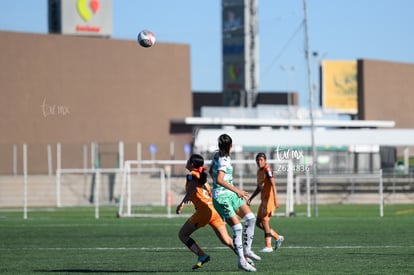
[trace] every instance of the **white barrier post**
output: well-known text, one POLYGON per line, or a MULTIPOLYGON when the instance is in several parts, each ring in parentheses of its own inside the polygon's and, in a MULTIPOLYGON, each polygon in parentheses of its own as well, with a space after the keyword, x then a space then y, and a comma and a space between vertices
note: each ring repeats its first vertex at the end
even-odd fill
POLYGON ((295 190, 296 188, 295 193, 296 197, 295 202, 297 205, 301 205, 301 200, 300 183, 300 179, 301 178, 297 177, 295 179, 295 190))
POLYGON ((16 176, 17 174, 17 161, 18 163, 17 158, 18 157, 17 154, 18 154, 17 151, 18 149, 17 144, 13 144, 13 175, 16 176))
POLYGON ((83 146, 83 169, 87 169, 88 167, 88 146, 89 145, 85 144, 83 146))
POLYGON ((130 216, 131 216, 131 207, 132 197, 131 191, 132 193, 131 179, 132 181, 131 176, 130 167, 128 167, 127 170, 127 189, 127 215, 130 216))
POLYGON ((51 176, 53 174, 52 169, 53 171, 52 162, 52 151, 51 144, 47 144, 47 151, 48 167, 48 175, 51 176))
POLYGON ((99 193, 101 177, 100 168, 96 169, 96 178, 94 193, 95 211, 95 218, 98 219, 99 219, 99 193))
POLYGON ((124 161, 124 144, 121 140, 118 144, 118 156, 119 158, 118 163, 119 163, 117 168, 123 169, 124 161))
MULTIPOLYGON (((167 190, 165 176, 166 178, 165 172, 162 168, 160 172, 161 174, 161 205, 165 206, 166 200, 166 196, 167 190)), ((168 210, 167 211, 168 213, 168 210)))
POLYGON ((383 190, 383 183, 382 172, 382 168, 380 171, 379 189, 379 203, 380 213, 380 217, 383 217, 384 213, 384 207, 383 190))
POLYGON ((128 171, 129 163, 127 160, 123 166, 122 175, 122 180, 120 197, 118 215, 118 217, 121 217, 122 215, 122 209, 124 201, 125 190, 126 186, 127 176, 128 171))
POLYGON ((24 211, 23 218, 26 219, 27 219, 27 203, 28 205, 27 196, 28 195, 27 192, 28 179, 27 156, 27 144, 23 144, 23 166, 24 184, 24 199, 23 197, 24 203, 23 201, 24 207, 24 211))
MULTIPOLYGON (((142 159, 142 144, 139 142, 137 142, 137 160, 139 163, 142 159)), ((138 164, 140 165, 136 168, 141 168, 141 164, 138 164)))
POLYGON ((291 161, 289 160, 287 168, 287 183, 286 202, 286 216, 289 217, 289 216, 294 215, 294 204, 293 199, 294 201, 293 188, 293 165, 291 161))
POLYGON ((57 143, 57 148, 56 153, 57 151, 56 177, 56 206, 59 207, 61 206, 61 144, 59 143, 57 143))
POLYGON ((309 171, 307 171, 306 174, 306 192, 307 210, 307 217, 311 217, 311 202, 310 179, 309 171))
POLYGON ((175 159, 175 145, 174 141, 170 141, 170 159, 173 160, 175 159))
POLYGON ((172 168, 171 165, 166 165, 164 168, 167 178, 167 190, 166 194, 167 206, 167 215, 169 219, 171 216, 172 195, 171 188, 171 172, 172 168))

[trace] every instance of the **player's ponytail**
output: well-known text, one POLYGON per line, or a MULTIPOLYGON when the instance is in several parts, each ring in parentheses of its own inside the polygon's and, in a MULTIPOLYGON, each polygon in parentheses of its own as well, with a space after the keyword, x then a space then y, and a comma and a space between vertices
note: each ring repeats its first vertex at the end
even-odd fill
POLYGON ((223 134, 219 136, 218 141, 218 145, 220 153, 221 156, 225 156, 230 155, 230 151, 232 144, 232 140, 230 136, 226 134, 223 134))
POLYGON ((208 176, 207 172, 203 169, 204 170, 200 173, 200 177, 199 181, 202 185, 203 184, 207 182, 207 178, 208 176))

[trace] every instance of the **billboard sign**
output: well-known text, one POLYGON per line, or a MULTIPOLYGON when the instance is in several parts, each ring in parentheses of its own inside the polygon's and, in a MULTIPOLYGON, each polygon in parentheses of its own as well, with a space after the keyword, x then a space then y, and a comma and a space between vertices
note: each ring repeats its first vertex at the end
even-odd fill
POLYGON ((240 102, 252 107, 254 100, 249 99, 253 99, 257 91, 258 85, 258 53, 257 11, 257 0, 222 0, 222 34, 223 80, 224 104, 230 106, 236 102, 240 102), (232 100, 236 95, 243 100, 232 100))
POLYGON ((244 0, 240 0, 236 1, 232 0, 223 0, 222 17, 222 25, 223 43, 222 47, 223 61, 223 88, 225 92, 245 90, 244 74, 245 70, 245 40, 244 36, 245 30, 245 23, 244 12, 245 6, 244 0))
POLYGON ((358 110, 358 104, 357 91, 358 87, 357 78, 357 61, 322 61, 322 107, 328 109, 333 109, 340 113, 353 114, 357 114, 358 110))
POLYGON ((228 5, 223 6, 223 12, 222 16, 223 20, 223 38, 227 38, 244 36, 244 5, 243 1, 239 1, 239 3, 228 3, 228 5))
POLYGON ((93 36, 97 36, 110 37, 112 34, 112 0, 49 0, 49 32, 54 33, 58 33, 70 35, 93 36))

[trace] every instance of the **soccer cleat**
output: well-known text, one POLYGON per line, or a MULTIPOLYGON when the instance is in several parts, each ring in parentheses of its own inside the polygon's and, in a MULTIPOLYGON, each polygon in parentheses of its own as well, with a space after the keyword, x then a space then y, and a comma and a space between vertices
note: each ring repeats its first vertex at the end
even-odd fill
POLYGON ((205 255, 199 256, 196 263, 192 268, 194 270, 199 268, 210 260, 210 256, 206 254, 205 255))
POLYGON ((252 251, 249 252, 244 254, 246 255, 246 256, 256 261, 262 260, 261 259, 261 257, 257 255, 252 251))
POLYGON ((273 251, 273 248, 271 247, 266 247, 261 250, 259 251, 265 253, 269 253, 273 251))
POLYGON ((284 237, 280 235, 279 237, 275 242, 275 250, 276 250, 281 247, 283 240, 284 242, 284 237))
POLYGON ((238 268, 244 270, 248 272, 256 272, 256 268, 251 265, 246 261, 240 261, 239 259, 238 268))
POLYGON ((254 261, 250 258, 249 257, 245 257, 246 260, 248 264, 249 264, 254 267, 255 265, 254 261))

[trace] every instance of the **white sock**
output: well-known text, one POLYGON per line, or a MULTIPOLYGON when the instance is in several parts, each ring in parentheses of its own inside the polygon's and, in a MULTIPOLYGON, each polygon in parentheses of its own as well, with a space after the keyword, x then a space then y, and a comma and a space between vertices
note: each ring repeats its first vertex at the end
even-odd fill
POLYGON ((241 224, 240 223, 232 226, 233 234, 233 239, 234 247, 235 251, 239 258, 239 260, 245 260, 244 258, 243 245, 242 234, 243 228, 241 224))
POLYGON ((244 238, 245 236, 244 246, 244 250, 245 254, 247 254, 251 251, 252 241, 253 243, 254 234, 256 219, 255 215, 251 212, 244 217, 245 221, 244 238))

